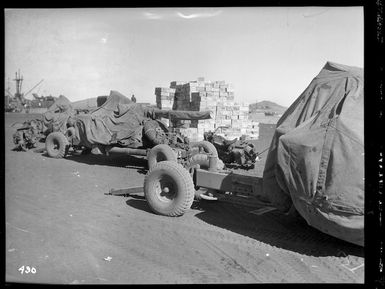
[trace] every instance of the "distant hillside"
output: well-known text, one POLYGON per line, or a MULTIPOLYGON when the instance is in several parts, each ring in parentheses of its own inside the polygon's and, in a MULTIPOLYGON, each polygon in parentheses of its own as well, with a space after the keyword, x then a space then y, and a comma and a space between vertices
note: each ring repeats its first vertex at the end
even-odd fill
POLYGON ((286 111, 287 107, 282 106, 276 103, 269 101, 265 100, 260 102, 254 103, 249 105, 249 109, 251 113, 256 112, 269 112, 278 114, 282 114, 286 111))

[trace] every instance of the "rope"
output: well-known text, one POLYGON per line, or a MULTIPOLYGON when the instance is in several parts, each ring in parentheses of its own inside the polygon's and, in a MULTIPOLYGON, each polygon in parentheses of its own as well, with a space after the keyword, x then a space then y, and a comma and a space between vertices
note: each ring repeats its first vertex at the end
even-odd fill
POLYGON ((263 152, 258 153, 258 156, 265 152, 266 151, 270 148, 270 146, 268 147, 262 151, 263 152))
POLYGON ((346 133, 342 130, 339 129, 333 125, 330 125, 330 127, 331 127, 343 134, 348 138, 351 140, 356 142, 363 147, 365 146, 361 143, 361 142, 356 139, 351 137, 346 133))

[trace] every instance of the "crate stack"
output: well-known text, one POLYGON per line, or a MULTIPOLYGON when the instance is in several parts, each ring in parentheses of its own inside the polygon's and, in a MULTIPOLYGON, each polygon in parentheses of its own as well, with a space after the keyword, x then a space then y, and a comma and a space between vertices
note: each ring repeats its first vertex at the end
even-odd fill
MULTIPOLYGON (((171 88, 161 87, 156 87, 155 90, 156 100, 156 104, 159 109, 168 110, 173 110, 175 92, 175 88, 169 87, 171 88)), ((169 126, 169 120, 167 119, 162 118, 161 120, 164 122, 169 126)))
POLYGON ((227 129, 218 130, 217 133, 222 135, 228 139, 238 138, 243 135, 248 139, 254 139, 258 138, 258 123, 248 119, 249 111, 249 105, 245 103, 239 103, 234 101, 234 89, 232 85, 222 81, 205 81, 204 77, 200 77, 195 81, 174 81, 170 83, 170 88, 156 88, 155 91, 158 108, 165 109, 192 111, 211 111, 211 119, 207 120, 184 120, 174 121, 172 125, 175 127, 180 127, 180 132, 191 139, 191 141, 199 141, 203 139, 204 132, 213 131, 219 127, 226 126, 227 129))
POLYGON ((157 87, 156 89, 155 87, 156 103, 158 108, 163 109, 171 109, 173 108, 175 92, 175 88, 171 88, 157 87))

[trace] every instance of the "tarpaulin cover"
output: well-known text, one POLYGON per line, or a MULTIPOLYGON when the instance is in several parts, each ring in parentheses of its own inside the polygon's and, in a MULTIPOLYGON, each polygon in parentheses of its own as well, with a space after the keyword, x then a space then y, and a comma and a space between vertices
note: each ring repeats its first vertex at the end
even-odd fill
POLYGON ((349 242, 360 245, 364 245, 364 150, 363 105, 364 98, 363 87, 363 69, 327 62, 323 68, 306 89, 288 109, 278 121, 276 129, 267 157, 263 175, 263 188, 264 194, 279 210, 288 211, 292 204, 308 224, 326 233, 349 242))
POLYGON ((179 120, 202 120, 209 119, 211 118, 210 113, 210 111, 178 111, 168 110, 170 111, 162 110, 156 110, 156 109, 153 111, 156 117, 170 118, 169 117, 170 115, 172 119, 179 120))
POLYGON ((121 146, 135 147, 139 147, 143 145, 142 140, 143 127, 144 121, 161 117, 168 118, 169 113, 173 119, 206 119, 210 118, 210 112, 174 111, 164 111, 132 102, 129 98, 116 91, 111 91, 109 96, 104 104, 91 112, 89 115, 81 115, 77 116, 76 127, 77 135, 83 145, 90 147, 95 144, 108 145, 117 144, 121 146))
POLYGON ((53 103, 43 115, 43 121, 46 128, 50 131, 59 131, 65 133, 67 128, 66 123, 67 125, 67 120, 75 114, 70 102, 64 95, 60 95, 58 99, 53 103))
POLYGON ((142 138, 142 129, 143 122, 146 118, 146 109, 139 104, 134 103, 127 97, 116 91, 111 91, 109 96, 105 103, 91 112, 90 114, 82 115, 77 116, 76 125, 76 131, 81 142, 83 144, 88 147, 92 147, 93 144, 101 144, 103 145, 118 144, 122 146, 129 146, 135 144, 135 146, 141 146, 142 138))

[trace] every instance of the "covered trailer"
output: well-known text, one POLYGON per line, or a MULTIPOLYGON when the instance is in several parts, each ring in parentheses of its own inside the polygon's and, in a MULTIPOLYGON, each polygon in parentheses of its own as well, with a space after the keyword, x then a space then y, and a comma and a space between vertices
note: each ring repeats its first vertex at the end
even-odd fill
POLYGON ((263 193, 279 210, 287 212, 293 206, 306 221, 311 226, 325 233, 358 245, 364 246, 364 151, 363 106, 364 99, 363 82, 363 69, 327 62, 318 75, 314 78, 310 84, 278 121, 276 129, 267 157, 263 175, 263 193))

